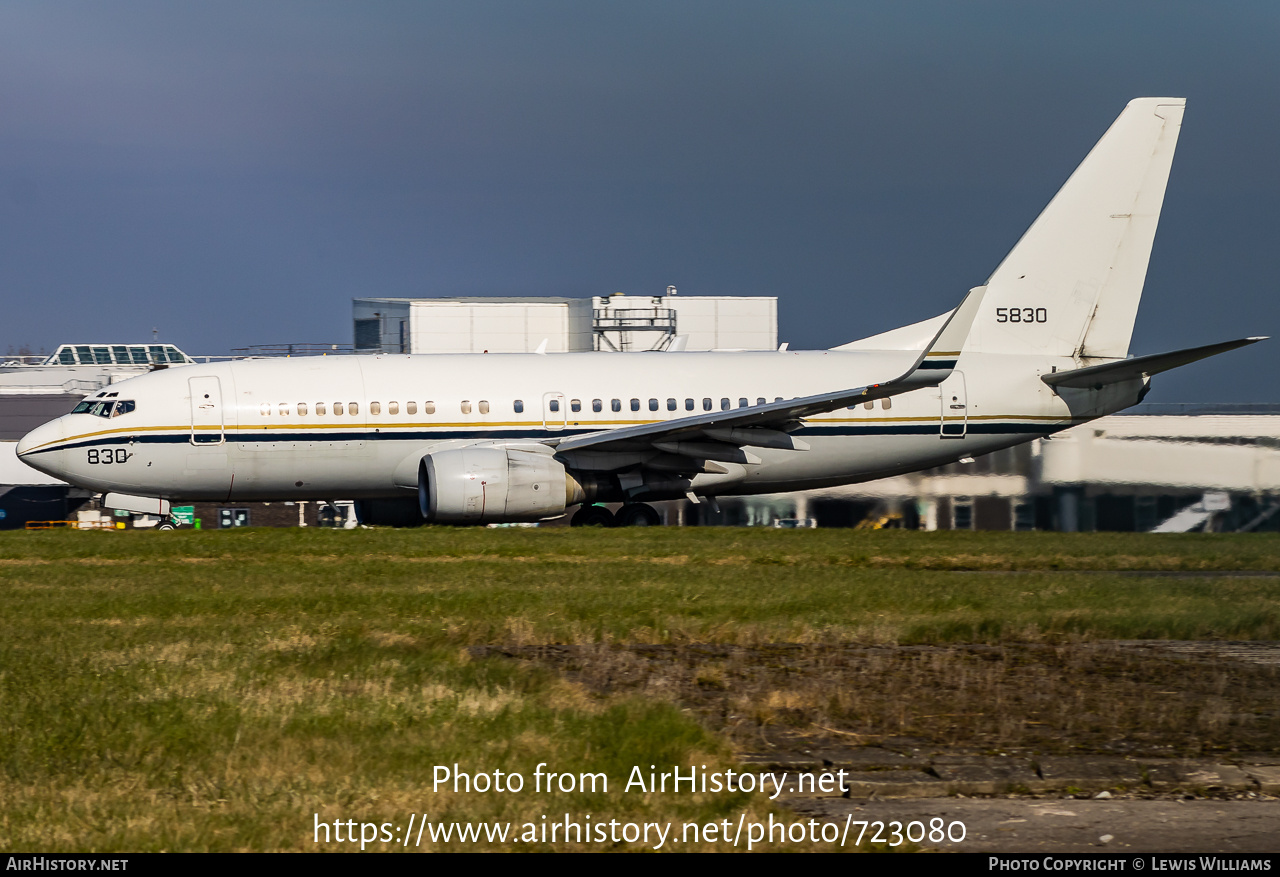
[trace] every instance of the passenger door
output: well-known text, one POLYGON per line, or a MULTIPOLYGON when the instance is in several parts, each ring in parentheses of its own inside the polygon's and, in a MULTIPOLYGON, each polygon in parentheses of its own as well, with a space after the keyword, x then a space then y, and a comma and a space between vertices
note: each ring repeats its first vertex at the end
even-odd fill
POLYGON ((190 440, 193 445, 213 445, 222 444, 225 439, 224 414, 219 377, 208 376, 189 378, 191 409, 191 436, 190 440))

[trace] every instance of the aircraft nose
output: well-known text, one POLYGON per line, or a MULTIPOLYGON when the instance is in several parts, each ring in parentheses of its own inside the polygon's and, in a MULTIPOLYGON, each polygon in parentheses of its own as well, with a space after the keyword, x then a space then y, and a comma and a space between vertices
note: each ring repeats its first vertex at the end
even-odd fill
POLYGON ((53 449, 65 439, 65 429, 61 418, 48 422, 29 432, 18 441, 15 450, 17 455, 25 463, 47 474, 58 475, 57 467, 61 460, 62 452, 53 449))

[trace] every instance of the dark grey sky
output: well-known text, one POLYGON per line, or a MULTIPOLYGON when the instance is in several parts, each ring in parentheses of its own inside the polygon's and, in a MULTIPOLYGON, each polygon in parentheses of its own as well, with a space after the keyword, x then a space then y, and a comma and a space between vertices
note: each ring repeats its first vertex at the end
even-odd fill
MULTIPOLYGON (((276 341, 350 341, 350 298, 360 295, 654 294, 673 283, 685 294, 778 295, 781 338, 796 347, 830 346, 940 313, 984 279, 1131 97, 1187 96, 1188 108, 1132 350, 1142 354, 1252 334, 1280 334, 1280 59, 1280 3, 774 2, 231 2, 6 0, 0 7, 0 345, 51 348, 60 342, 166 339, 198 354, 276 341)), ((1279 401, 1280 339, 1160 378, 1150 400, 1279 401)))

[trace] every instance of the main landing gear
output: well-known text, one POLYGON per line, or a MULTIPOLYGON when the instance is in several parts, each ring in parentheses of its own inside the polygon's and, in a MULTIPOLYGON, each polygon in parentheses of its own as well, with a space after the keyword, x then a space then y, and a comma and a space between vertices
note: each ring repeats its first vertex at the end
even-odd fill
POLYGON ((570 523, 573 527, 592 526, 612 527, 653 526, 661 526, 661 518, 658 512, 651 506, 641 503, 630 503, 623 506, 616 515, 603 506, 595 505, 583 505, 572 517, 570 523))
POLYGON ((641 503, 631 503, 623 506, 615 516, 617 526, 631 527, 636 526, 661 526, 661 519, 659 513, 651 506, 641 503))

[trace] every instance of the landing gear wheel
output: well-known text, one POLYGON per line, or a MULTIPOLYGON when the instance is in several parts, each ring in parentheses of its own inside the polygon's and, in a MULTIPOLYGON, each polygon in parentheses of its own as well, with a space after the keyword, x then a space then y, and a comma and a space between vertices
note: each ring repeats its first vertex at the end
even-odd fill
POLYGON ((634 526, 661 526, 661 518, 658 512, 650 506, 642 503, 625 504, 616 515, 616 525, 629 527, 634 526))
POLYGON ((606 507, 595 505, 583 505, 571 518, 570 525, 574 527, 594 526, 599 527, 610 527, 615 526, 615 517, 606 507))

